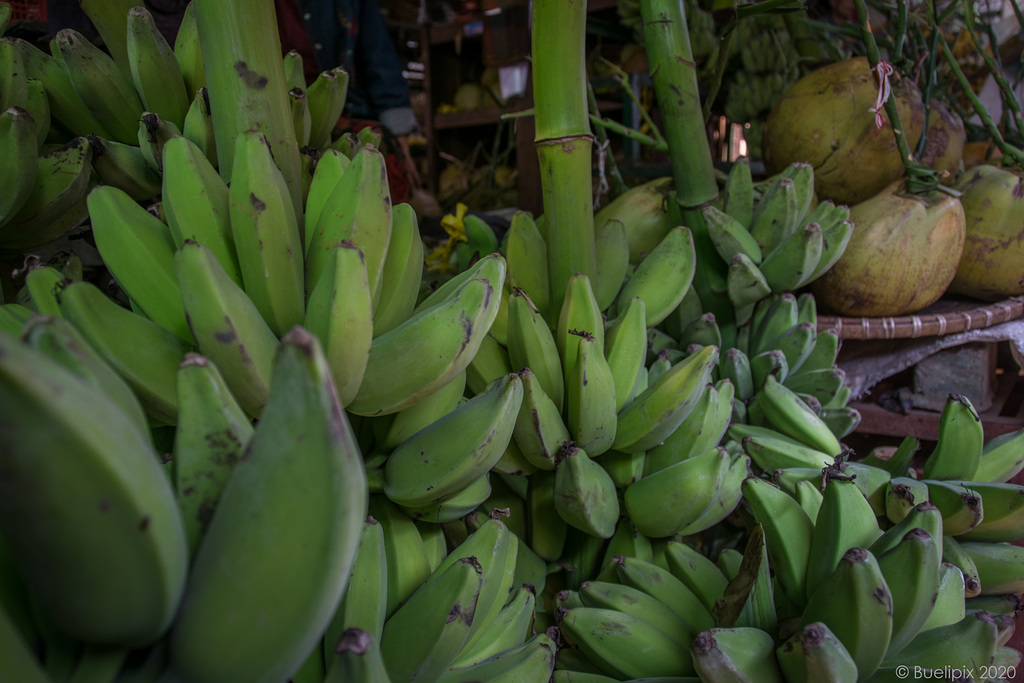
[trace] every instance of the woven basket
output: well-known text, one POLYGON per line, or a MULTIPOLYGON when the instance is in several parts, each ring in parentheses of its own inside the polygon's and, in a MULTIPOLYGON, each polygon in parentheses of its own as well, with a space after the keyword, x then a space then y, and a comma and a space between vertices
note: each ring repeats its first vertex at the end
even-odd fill
POLYGON ((944 299, 913 315, 897 317, 866 318, 818 316, 817 325, 819 331, 830 329, 836 330, 840 339, 866 340, 919 338, 952 334, 989 327, 1020 318, 1024 312, 1024 297, 1014 297, 996 303, 981 305, 976 301, 944 299))

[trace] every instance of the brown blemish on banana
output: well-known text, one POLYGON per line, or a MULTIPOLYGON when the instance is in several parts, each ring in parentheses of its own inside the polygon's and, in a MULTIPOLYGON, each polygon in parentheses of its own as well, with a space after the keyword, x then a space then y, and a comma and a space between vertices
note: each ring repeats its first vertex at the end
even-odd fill
POLYGON ((268 82, 267 77, 252 70, 248 66, 246 62, 242 60, 237 60, 234 65, 235 70, 247 87, 257 90, 261 90, 267 86, 268 82))

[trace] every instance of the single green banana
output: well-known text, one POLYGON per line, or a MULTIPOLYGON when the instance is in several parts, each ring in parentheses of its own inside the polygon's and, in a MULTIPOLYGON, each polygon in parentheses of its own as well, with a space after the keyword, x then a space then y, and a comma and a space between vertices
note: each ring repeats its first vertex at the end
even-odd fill
POLYGON ((279 681, 291 675, 319 642, 344 591, 358 546, 367 508, 366 480, 360 452, 336 395, 324 354, 316 338, 298 326, 283 338, 274 362, 269 400, 252 437, 223 490, 215 512, 195 558, 186 591, 170 637, 170 667, 178 676, 197 681, 279 681), (268 569, 268 550, 286 561, 282 568, 268 569))
POLYGON ((949 481, 924 479, 928 489, 929 501, 939 508, 943 519, 943 534, 956 536, 967 533, 978 525, 984 519, 984 502, 982 497, 974 492, 970 485, 949 481))
POLYGON ((412 436, 395 449, 386 462, 384 492, 392 501, 405 506, 422 506, 461 490, 488 471, 502 454, 512 436, 513 427, 523 399, 523 387, 519 376, 512 374, 495 381, 488 389, 412 436))
POLYGON ((833 465, 835 460, 831 455, 809 447, 792 443, 786 439, 748 436, 742 439, 742 444, 744 451, 755 465, 763 471, 770 472, 780 469, 795 467, 827 467, 833 465))
POLYGON ((1020 447, 1024 439, 1024 428, 994 437, 985 443, 975 472, 967 478, 973 481, 1007 482, 1014 478, 1024 467, 1024 450, 1020 447))
POLYGON ((586 607, 614 610, 636 618, 653 626, 684 648, 688 648, 696 634, 691 629, 690 625, 682 619, 670 608, 643 591, 618 583, 595 580, 585 582, 580 586, 579 594, 582 604, 586 607))
POLYGON ((750 231, 760 247, 763 254, 767 255, 794 234, 801 225, 802 216, 800 203, 803 198, 800 191, 793 179, 780 174, 770 181, 761 197, 756 203, 750 223, 750 231))
POLYGON ((714 616, 704 608, 701 598, 678 579, 666 568, 652 562, 648 562, 635 558, 619 556, 615 560, 617 576, 619 582, 651 595, 673 610, 676 614, 690 625, 692 633, 697 634, 714 626, 714 616))
POLYGON ((59 294, 60 306, 63 315, 132 388, 149 417, 161 423, 172 425, 176 423, 179 408, 175 389, 178 364, 193 347, 159 325, 122 307, 109 298, 96 286, 87 282, 74 282, 66 286, 59 294))
POLYGON ((303 280, 302 242, 288 185, 271 152, 270 144, 261 132, 254 130, 241 132, 235 140, 235 151, 229 191, 229 211, 231 230, 245 291, 274 333, 280 337, 292 327, 303 322, 306 287, 312 293, 320 279, 303 280))
POLYGON ((555 562, 561 558, 567 539, 568 526, 555 509, 554 498, 554 472, 540 469, 528 478, 527 502, 527 533, 524 539, 531 550, 547 562, 555 562))
POLYGON ((304 206, 303 224, 304 240, 304 247, 307 252, 318 221, 326 203, 336 185, 349 165, 350 159, 335 149, 328 148, 323 150, 314 167, 304 206))
POLYGON ((139 145, 129 145, 90 134, 87 139, 92 150, 92 164, 101 184, 112 186, 124 191, 134 200, 142 202, 153 199, 161 194, 162 177, 151 168, 139 145))
POLYGON ((393 206, 392 231, 382 270, 380 295, 373 311, 373 336, 377 337, 393 329, 409 318, 414 310, 424 270, 424 248, 414 208, 406 202, 393 206))
POLYGON ((583 450, 570 441, 566 441, 559 452, 554 481, 554 507, 560 517, 571 526, 593 536, 606 539, 611 537, 614 533, 620 510, 614 483, 608 473, 583 450))
POLYGON ((788 683, 812 683, 816 681, 830 681, 836 683, 855 683, 859 680, 856 663, 844 645, 823 622, 816 622, 805 626, 794 634, 777 648, 776 655, 779 667, 788 683))
POLYGON ((812 447, 832 456, 838 455, 841 451, 841 447, 836 437, 813 411, 792 391, 774 377, 769 374, 759 395, 761 406, 767 419, 776 429, 812 447))
MULTIPOLYGON (((296 141, 300 148, 300 154, 305 149, 311 149, 308 145, 312 123, 305 89, 300 87, 291 87, 288 92, 296 141)), ((308 187, 304 193, 308 195, 308 187)))
POLYGON ((845 386, 846 372, 841 368, 836 366, 828 368, 803 372, 790 370, 784 382, 787 388, 797 393, 814 396, 822 406, 829 405, 839 397, 845 386))
POLYGON ((401 506, 405 513, 418 522, 426 522, 436 524, 451 522, 461 519, 472 513, 489 499, 492 494, 491 477, 486 473, 468 484, 463 489, 447 495, 434 502, 419 506, 401 506))
POLYGON ((852 478, 847 479, 828 473, 824 484, 822 504, 817 517, 808 556, 806 586, 808 601, 820 586, 824 585, 834 572, 848 550, 855 547, 868 548, 881 536, 874 511, 852 478))
POLYGON ((886 516, 889 521, 895 524, 904 519, 913 507, 928 500, 928 486, 921 481, 908 477, 891 477, 886 489, 886 516))
POLYGON ((424 308, 397 327, 373 340, 365 374, 359 391, 347 410, 358 415, 381 415, 396 412, 429 396, 467 368, 494 320, 498 306, 498 294, 504 282, 504 261, 495 261, 489 279, 472 279, 464 283, 453 295, 434 306, 424 308))
POLYGON ((567 425, 577 446, 588 453, 589 457, 597 457, 610 449, 615 439, 617 422, 614 378, 603 351, 593 336, 582 332, 578 337, 578 347, 576 364, 569 374, 566 387, 567 425))
POLYGON ((565 375, 555 339, 541 312, 524 289, 513 286, 508 302, 507 348, 510 362, 514 371, 529 369, 545 393, 560 411, 564 403, 565 385, 565 375))
POLYGON ((970 399, 963 395, 954 393, 948 396, 939 418, 937 440, 934 448, 924 462, 922 471, 924 479, 953 479, 962 480, 969 479, 978 468, 984 444, 984 432, 981 420, 970 399))
POLYGON ((727 263, 731 262, 736 254, 743 254, 755 265, 760 265, 763 256, 759 245, 747 229, 746 225, 732 216, 726 211, 721 210, 713 205, 707 205, 702 210, 702 215, 707 227, 709 236, 720 257, 727 263))
POLYGON ((116 187, 100 185, 93 189, 88 195, 88 205, 94 238, 105 264, 117 282, 144 315, 191 345, 195 341, 188 327, 174 264, 175 242, 168 227, 124 192, 116 187))
POLYGON ((716 494, 710 506, 700 515, 688 525, 682 528, 679 533, 684 536, 699 533, 711 528, 731 516, 743 500, 742 487, 742 482, 751 475, 750 458, 744 455, 732 456, 726 472, 722 474, 716 494))
POLYGON ((782 683, 784 679, 775 658, 775 643, 771 634, 754 627, 711 628, 699 634, 694 640, 690 648, 695 669, 702 680, 741 683, 765 682, 782 683))
MULTIPOLYGON (((6 189, 0 201, 0 227, 14 219, 28 200, 34 188, 40 163, 36 138, 37 126, 29 112, 20 106, 0 108, 0 153, 7 160, 0 169, 0 181, 6 189)), ((7 41, 0 41, 1 45, 7 41)))
POLYGON ((127 55, 132 80, 146 111, 153 112, 180 129, 184 124, 185 117, 190 105, 190 95, 180 67, 175 57, 173 49, 160 32, 149 10, 142 6, 135 6, 127 11, 127 55))
POLYGON ((795 499, 768 481, 754 477, 744 480, 742 487, 744 499, 749 505, 755 519, 764 529, 767 551, 779 585, 788 598, 798 606, 806 603, 808 563, 815 527, 814 522, 795 499))
MULTIPOLYGON (((763 390, 769 376, 773 377, 780 385, 788 378, 788 362, 784 353, 777 349, 771 349, 749 357, 751 369, 751 377, 755 391, 759 393, 763 390)), ((755 402, 752 400, 747 404, 749 408, 755 402)), ((761 402, 758 396, 755 400, 761 402)))
POLYGON ((679 361, 656 382, 641 393, 619 413, 615 439, 612 448, 625 452, 645 451, 667 439, 690 413, 707 387, 718 360, 718 347, 707 346, 679 361))
POLYGON ((50 105, 43 82, 36 78, 29 77, 27 80, 26 93, 24 108, 32 118, 36 129, 36 139, 38 151, 42 151, 47 140, 50 136, 51 128, 53 124, 50 105))
POLYGON ((940 571, 940 581, 939 592, 934 604, 931 615, 922 628, 922 632, 961 622, 966 617, 965 598, 965 586, 964 577, 960 569, 949 563, 943 562, 940 571))
POLYGON ((595 252, 597 263, 597 283, 595 294, 599 308, 603 311, 607 310, 614 302, 630 269, 628 236, 625 225, 620 221, 612 219, 597 228, 595 232, 595 252))
MULTIPOLYGON (((196 12, 190 2, 185 9, 174 40, 173 51, 186 85, 187 92, 193 93, 206 86, 206 80, 196 19, 196 12)), ((210 160, 216 162, 215 153, 210 160)))
POLYGON ((698 456, 715 447, 726 429, 731 410, 725 411, 720 409, 720 394, 714 386, 707 386, 698 402, 676 430, 660 444, 648 450, 643 472, 648 475, 690 458, 698 456), (724 418, 725 424, 720 424, 724 418))
POLYGON ((490 331, 483 339, 480 346, 466 370, 466 382, 468 390, 472 395, 476 395, 484 391, 493 380, 512 373, 511 362, 507 351, 490 331))
POLYGON ((190 555, 194 556, 216 509, 222 491, 235 465, 242 457, 253 431, 252 422, 239 405, 216 366, 206 358, 195 353, 188 353, 179 365, 176 386, 180 409, 175 431, 172 471, 178 503, 181 510, 189 545, 190 555))
POLYGON ((208 91, 206 87, 202 87, 195 91, 181 129, 181 135, 188 139, 200 149, 214 167, 218 165, 217 147, 211 111, 208 91))
POLYGON ((579 273, 570 278, 562 303, 554 334, 556 345, 561 361, 564 379, 568 384, 568 377, 576 363, 579 344, 578 334, 585 331, 594 337, 600 350, 604 353, 605 326, 601 311, 596 300, 590 279, 585 274, 579 273))
POLYGON ((310 294, 302 325, 320 340, 327 358, 339 399, 344 407, 351 403, 362 381, 368 360, 373 333, 372 295, 368 283, 365 260, 361 251, 349 243, 343 242, 333 250, 319 281, 310 294))
POLYGON ((178 136, 166 142, 163 153, 164 171, 162 175, 162 206, 175 246, 179 248, 190 239, 208 248, 228 275, 237 285, 242 286, 243 282, 231 228, 229 193, 227 186, 201 149, 187 138, 178 136))
POLYGON ((427 552, 421 535, 414 521, 397 506, 381 494, 371 495, 368 508, 370 515, 380 523, 384 536, 384 546, 387 569, 386 573, 387 589, 384 594, 386 598, 385 615, 389 617, 418 589, 432 572, 427 552))
POLYGON ((855 225, 849 218, 849 211, 847 207, 842 207, 846 213, 846 218, 830 225, 822 224, 823 241, 821 253, 818 263, 814 268, 809 276, 804 279, 803 285, 807 285, 816 280, 822 275, 831 269, 840 259, 845 252, 853 233, 855 225))
POLYGON ((619 314, 615 321, 609 322, 606 334, 605 354, 613 379, 615 388, 616 410, 621 411, 635 396, 632 391, 636 386, 636 376, 644 366, 647 353, 647 334, 645 302, 641 297, 634 297, 620 307, 619 314))
POLYGON ((966 616, 956 623, 924 631, 897 653, 885 658, 885 667, 922 667, 922 673, 936 671, 976 671, 979 666, 985 666, 992 661, 998 648, 999 629, 996 617, 986 612, 980 611, 966 616))
POLYGON ((941 513, 934 505, 926 501, 914 506, 902 520, 894 524, 884 531, 880 537, 868 548, 877 558, 897 545, 909 531, 915 528, 921 528, 928 532, 934 539, 943 538, 941 513))
POLYGON ((999 595, 1024 592, 1024 549, 1016 545, 1008 543, 969 541, 959 543, 964 552, 974 560, 981 586, 980 595, 999 595))
POLYGON ((958 482, 982 498, 985 512, 983 519, 972 529, 966 533, 958 536, 958 540, 973 541, 1012 542, 1024 538, 1024 487, 1019 484, 963 481, 958 482))
POLYGON ((722 210, 744 226, 750 225, 753 216, 754 204, 754 190, 749 161, 746 157, 740 157, 731 165, 722 193, 722 210))
POLYGON ((877 558, 879 567, 892 596, 893 619, 893 631, 886 654, 887 658, 897 653, 915 638, 929 618, 939 591, 942 556, 938 539, 934 539, 927 531, 915 527, 896 546, 877 558))
POLYGON ((941 561, 955 565, 963 573, 963 590, 965 598, 970 598, 980 596, 982 586, 978 569, 973 557, 964 549, 955 536, 943 535, 941 539, 941 561))
POLYGON ((364 522, 356 554, 343 595, 323 634, 323 658, 329 661, 334 650, 346 630, 357 627, 379 641, 386 618, 388 571, 384 541, 384 531, 382 525, 371 516, 367 516, 364 522))
POLYGON ((250 298, 229 276, 209 249, 194 241, 188 240, 176 252, 175 261, 185 309, 191 330, 198 344, 199 351, 215 363, 241 406, 253 418, 258 417, 268 397, 274 355, 278 346, 278 340, 250 298))
POLYGON ((188 561, 184 530, 173 492, 148 433, 112 399, 53 360, 8 335, 0 333, 0 461, 6 474, 0 481, 0 530, 26 583, 61 630, 76 639, 112 646, 130 647, 146 645, 160 637, 171 624, 185 585, 188 561))
POLYGON ((845 646, 856 663, 859 676, 868 677, 878 668, 886 654, 893 631, 893 597, 874 555, 862 547, 851 547, 843 555, 829 577, 811 592, 800 621, 803 626, 818 622, 824 623, 845 646))
POLYGON ((749 343, 746 352, 751 356, 773 349, 771 344, 779 335, 799 323, 799 307, 796 296, 791 293, 787 292, 780 294, 773 294, 756 304, 751 320, 749 343))
POLYGON ((547 264, 547 246, 531 214, 524 211, 517 211, 513 216, 506 236, 505 253, 509 269, 509 280, 512 287, 522 290, 540 313, 542 319, 549 320, 551 315, 550 298, 547 268, 537 264, 547 264))
POLYGON ((649 328, 658 325, 679 305, 691 285, 696 267, 696 256, 692 233, 684 226, 677 226, 668 232, 657 245, 638 265, 635 271, 621 288, 618 301, 627 302, 634 297, 640 297, 645 301, 646 322, 649 328))
POLYGON ((726 279, 728 297, 735 310, 736 323, 742 325, 751 319, 756 304, 771 294, 772 288, 756 263, 743 253, 735 253, 729 261, 726 279))
POLYGON ((700 598, 708 612, 714 612, 715 602, 724 595, 728 582, 721 570, 707 557, 689 543, 670 539, 666 546, 666 558, 670 571, 700 598))

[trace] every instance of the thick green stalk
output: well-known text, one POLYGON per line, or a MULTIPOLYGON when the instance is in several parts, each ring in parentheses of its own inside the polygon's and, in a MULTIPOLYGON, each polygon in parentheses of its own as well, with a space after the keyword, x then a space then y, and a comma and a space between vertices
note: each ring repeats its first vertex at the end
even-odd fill
POLYGON ((726 269, 711 243, 701 212, 702 207, 717 201, 718 189, 713 161, 705 127, 697 79, 697 66, 693 58, 682 0, 640 0, 641 12, 644 19, 644 38, 648 56, 650 72, 663 122, 663 133, 667 141, 675 189, 675 205, 671 207, 679 223, 692 231, 697 257, 697 267, 693 282, 705 310, 714 313, 723 333, 723 346, 728 346, 734 312, 726 293, 726 269))
POLYGON ((572 0, 539 0, 533 5, 532 51, 535 122, 535 145, 539 160, 548 252, 548 264, 551 302, 561 302, 569 280, 576 272, 585 273, 596 287, 596 262, 592 203, 592 159, 593 137, 589 124, 584 57, 585 43, 586 3, 572 0))
POLYGON ((302 163, 295 135, 281 51, 274 0, 193 0, 208 89, 218 156, 218 168, 223 178, 229 182, 234 156, 236 134, 252 128, 260 129, 268 140, 275 160, 287 181, 296 211, 300 218, 302 209, 301 179, 302 163))

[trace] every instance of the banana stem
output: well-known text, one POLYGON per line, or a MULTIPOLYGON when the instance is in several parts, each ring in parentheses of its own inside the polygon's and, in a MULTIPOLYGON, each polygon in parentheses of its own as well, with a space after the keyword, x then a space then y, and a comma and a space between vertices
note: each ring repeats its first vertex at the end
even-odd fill
MULTIPOLYGON (((644 25, 644 39, 648 54, 650 72, 662 117, 664 135, 667 141, 675 191, 669 210, 676 224, 688 227, 692 234, 698 265, 694 275, 693 284, 705 310, 714 313, 723 331, 735 329, 726 322, 734 319, 734 311, 726 293, 725 266, 714 250, 701 211, 703 207, 716 201, 718 197, 718 187, 710 146, 705 128, 697 77, 697 66, 693 57, 682 0, 641 0, 640 4, 644 25)), ((730 345, 726 332, 723 336, 723 348, 730 345)))
POLYGON ((591 114, 588 119, 600 129, 607 129, 623 137, 637 142, 656 151, 666 152, 668 149, 667 143, 663 140, 660 142, 652 137, 638 131, 613 120, 603 118, 597 115, 591 114))
POLYGON ((542 197, 546 222, 550 300, 561 303, 570 278, 577 272, 586 274, 595 287, 597 277, 592 203, 592 159, 593 137, 589 125, 586 94, 585 45, 586 3, 569 0, 537 0, 533 8, 532 51, 535 121, 535 142, 540 168, 542 197))

